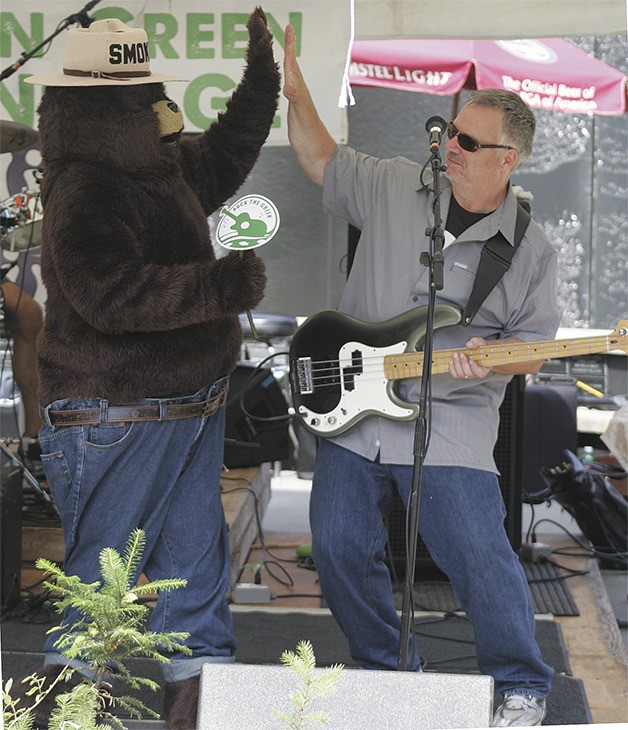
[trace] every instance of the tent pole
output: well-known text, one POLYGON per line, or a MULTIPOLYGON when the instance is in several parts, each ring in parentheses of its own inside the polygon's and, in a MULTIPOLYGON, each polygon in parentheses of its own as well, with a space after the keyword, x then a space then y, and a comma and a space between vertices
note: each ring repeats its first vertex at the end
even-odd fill
POLYGON ((452 105, 451 120, 454 120, 458 114, 460 92, 458 92, 454 95, 452 105))

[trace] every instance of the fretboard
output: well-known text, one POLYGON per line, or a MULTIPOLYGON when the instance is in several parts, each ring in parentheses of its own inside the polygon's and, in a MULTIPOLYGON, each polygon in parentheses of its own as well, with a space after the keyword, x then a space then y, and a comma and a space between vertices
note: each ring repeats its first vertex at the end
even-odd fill
MULTIPOLYGON (((454 352, 462 353, 484 367, 491 367, 516 363, 531 362, 548 359, 592 354, 624 348, 625 335, 614 332, 608 335, 552 341, 493 343, 473 349, 464 348, 434 351, 431 370, 433 374, 446 373, 454 352)), ((384 356, 384 375, 390 380, 418 377, 422 374, 424 355, 420 353, 404 353, 384 356)))

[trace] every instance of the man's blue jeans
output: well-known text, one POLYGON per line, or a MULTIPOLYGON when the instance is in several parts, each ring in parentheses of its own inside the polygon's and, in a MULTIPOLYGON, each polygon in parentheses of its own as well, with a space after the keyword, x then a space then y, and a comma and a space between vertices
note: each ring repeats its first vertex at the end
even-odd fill
MULTIPOLYGON (((177 653, 163 669, 166 682, 178 681, 198 674, 204 661, 233 661, 236 645, 226 595, 230 580, 228 533, 221 500, 219 480, 223 462, 225 408, 221 408, 212 415, 161 421, 55 427, 50 424, 49 411, 100 407, 105 413, 107 402, 100 400, 66 400, 54 402, 43 411, 45 424, 40 431, 42 461, 53 497, 61 517, 65 546, 64 571, 88 583, 100 580, 99 557, 102 548, 111 547, 122 553, 133 529, 144 529, 147 542, 139 569, 148 579, 185 578, 188 586, 160 594, 150 618, 150 629, 160 632, 189 632, 190 637, 185 643, 194 651, 191 657, 177 653)), ((225 378, 189 397, 144 400, 142 404, 167 404, 205 401, 228 382, 225 378)), ((55 633, 45 642, 46 664, 67 663, 55 648, 55 633)), ((77 619, 71 611, 64 616, 64 623, 77 619)))
MULTIPOLYGON (((550 689, 553 670, 543 662, 534 635, 534 612, 524 572, 508 540, 504 527, 505 509, 497 477, 492 473, 466 468, 424 466, 422 473, 419 531, 437 566, 448 576, 474 628, 480 672, 494 677, 496 690, 503 693, 521 692, 544 698, 550 689)), ((397 491, 407 505, 412 483, 413 466, 374 463, 324 439, 319 446, 310 505, 313 555, 325 600, 348 639, 353 659, 364 668, 397 669, 401 621, 393 605, 390 573, 384 562, 387 536, 383 520, 397 491)), ((418 651, 409 650, 413 669, 419 669, 418 651)))

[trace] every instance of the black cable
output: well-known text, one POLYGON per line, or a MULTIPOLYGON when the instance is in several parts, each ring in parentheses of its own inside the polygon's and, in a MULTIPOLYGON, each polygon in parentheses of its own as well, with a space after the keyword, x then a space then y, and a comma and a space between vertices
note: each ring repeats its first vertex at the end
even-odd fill
POLYGON ((315 571, 316 567, 312 557, 305 557, 297 559, 297 567, 313 571, 315 571))
MULTIPOLYGON (((294 582, 287 570, 276 561, 268 561, 265 556, 270 554, 267 549, 259 512, 259 502, 258 497, 252 488, 248 487, 235 487, 228 489, 222 489, 223 493, 238 491, 246 491, 252 495, 254 499, 254 507, 257 529, 257 536, 260 542, 262 549, 262 564, 272 578, 283 585, 288 586, 293 586, 294 582), (288 581, 279 578, 268 566, 274 564, 282 570, 287 577, 288 581)), ((222 474, 221 480, 245 481, 251 484, 250 480, 243 477, 229 477, 222 474)), ((246 567, 246 563, 239 571, 236 581, 238 583, 246 567)))
POLYGON ((432 158, 428 158, 421 169, 419 176, 419 180, 421 184, 421 188, 424 188, 433 193, 433 189, 426 184, 424 180, 424 176, 425 172, 430 164, 432 158))
POLYGON ((21 623, 34 624, 44 624, 51 623, 56 612, 50 598, 52 591, 48 588, 40 594, 36 595, 31 593, 28 589, 23 589, 22 593, 28 594, 21 597, 21 601, 13 608, 7 611, 3 611, 0 617, 2 621, 14 619, 21 623))
MULTIPOLYGON (((257 527, 257 537, 259 538, 264 556, 265 546, 258 506, 259 503, 258 498, 254 491, 251 487, 235 487, 228 489, 222 489, 222 493, 226 494, 232 492, 241 491, 245 491, 253 496, 254 500, 254 510, 257 527)), ((227 477, 222 474, 221 481, 231 479, 235 481, 244 481, 250 484, 250 480, 243 477, 227 477)), ((238 583, 243 573, 247 566, 246 562, 241 568, 235 582, 238 583)))
POLYGON ((287 558, 278 556, 272 552, 268 547, 267 549, 267 554, 275 560, 279 562, 292 563, 299 565, 302 559, 298 558, 287 558))
POLYGON ((541 578, 527 579, 527 584, 553 583, 568 579, 569 578, 580 576, 588 574, 588 571, 575 571, 571 574, 566 576, 556 576, 541 578))
POLYGON ((283 585, 292 587, 294 586, 294 582, 287 570, 276 561, 264 561, 264 564, 263 564, 270 576, 283 585), (275 565, 280 568, 287 577, 287 581, 281 579, 274 574, 270 568, 269 565, 275 565))
POLYGON ((273 353, 263 359, 255 366, 244 385, 239 396, 239 403, 242 413, 251 420, 255 421, 268 423, 279 422, 283 423, 301 418, 296 414, 292 414, 288 413, 283 415, 263 417, 252 414, 247 411, 244 405, 244 399, 253 386, 257 384, 255 380, 265 363, 279 356, 289 355, 288 351, 273 353))
MULTIPOLYGON (((444 612, 443 615, 435 619, 426 621, 422 620, 415 621, 413 628, 413 635, 439 640, 456 642, 461 644, 476 645, 475 640, 471 640, 440 635, 418 630, 416 626, 428 626, 428 625, 445 623, 450 620, 455 619, 460 621, 469 622, 467 615, 461 616, 451 612, 444 612)), ((477 659, 477 653, 471 654, 462 654, 452 657, 427 661, 423 656, 421 659, 421 668, 425 669, 432 666, 469 659, 477 659)))
MULTIPOLYGON (((608 553, 587 545, 581 541, 561 524, 549 518, 543 518, 536 523, 532 535, 532 540, 536 542, 536 529, 542 522, 547 522, 558 527, 566 533, 580 548, 584 550, 586 554, 594 557, 614 562, 621 566, 628 566, 628 554, 623 552, 615 551, 608 553)), ((569 550, 569 547, 551 550, 553 554, 580 557, 585 557, 582 555, 574 555, 570 553, 561 552, 561 550, 569 550)))
POLYGON ((423 636, 429 638, 446 641, 451 641, 457 643, 472 645, 476 645, 474 640, 463 639, 450 636, 445 636, 434 634, 428 632, 424 632, 417 630, 415 624, 414 635, 417 636, 423 636))
POLYGON ((530 508, 531 510, 531 514, 529 524, 525 535, 524 542, 529 544, 532 530, 533 530, 535 514, 535 505, 529 503, 530 508))
POLYGON ((455 662, 467 659, 477 659, 477 653, 462 655, 458 655, 454 657, 440 659, 438 660, 430 660, 428 663, 426 659, 425 667, 440 665, 447 663, 455 662))
MULTIPOLYGON (((549 558, 543 556, 538 560, 539 564, 545 564, 550 565, 560 570, 566 571, 570 575, 558 575, 536 578, 527 578, 527 584, 548 583, 561 581, 573 577, 588 575, 590 571, 586 570, 579 570, 566 566, 564 566, 549 558)), ((552 552, 556 552, 553 549, 552 552)))
MULTIPOLYGON (((440 609, 431 606, 418 603, 415 607, 420 610, 428 612, 440 612, 440 609)), ((459 606, 453 609, 444 613, 455 615, 463 611, 462 607, 459 606)))
POLYGON ((552 550, 553 554, 562 555, 568 557, 592 557, 614 563, 621 569, 626 569, 628 566, 628 557, 621 555, 613 555, 597 551, 592 548, 584 548, 585 552, 581 553, 573 552, 576 548, 570 549, 568 546, 563 548, 552 550))
POLYGON ((567 566, 564 566, 548 558, 545 558, 541 561, 552 565, 558 569, 566 571, 573 575, 587 575, 591 571, 585 570, 576 570, 571 568, 567 566))

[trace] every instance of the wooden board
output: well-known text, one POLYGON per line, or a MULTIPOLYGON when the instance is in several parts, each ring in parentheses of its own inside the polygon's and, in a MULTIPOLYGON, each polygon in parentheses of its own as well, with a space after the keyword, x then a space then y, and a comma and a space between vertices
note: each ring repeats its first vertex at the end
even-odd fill
MULTIPOLYGON (((221 478, 222 501, 229 530, 229 539, 231 554, 231 580, 235 580, 246 561, 250 549, 258 534, 258 518, 261 523, 270 498, 271 464, 262 464, 261 466, 242 469, 226 470, 221 478)), ((63 537, 61 527, 47 527, 24 525, 22 531, 22 565, 33 563, 40 557, 44 557, 55 562, 62 563, 64 554, 63 537)))

